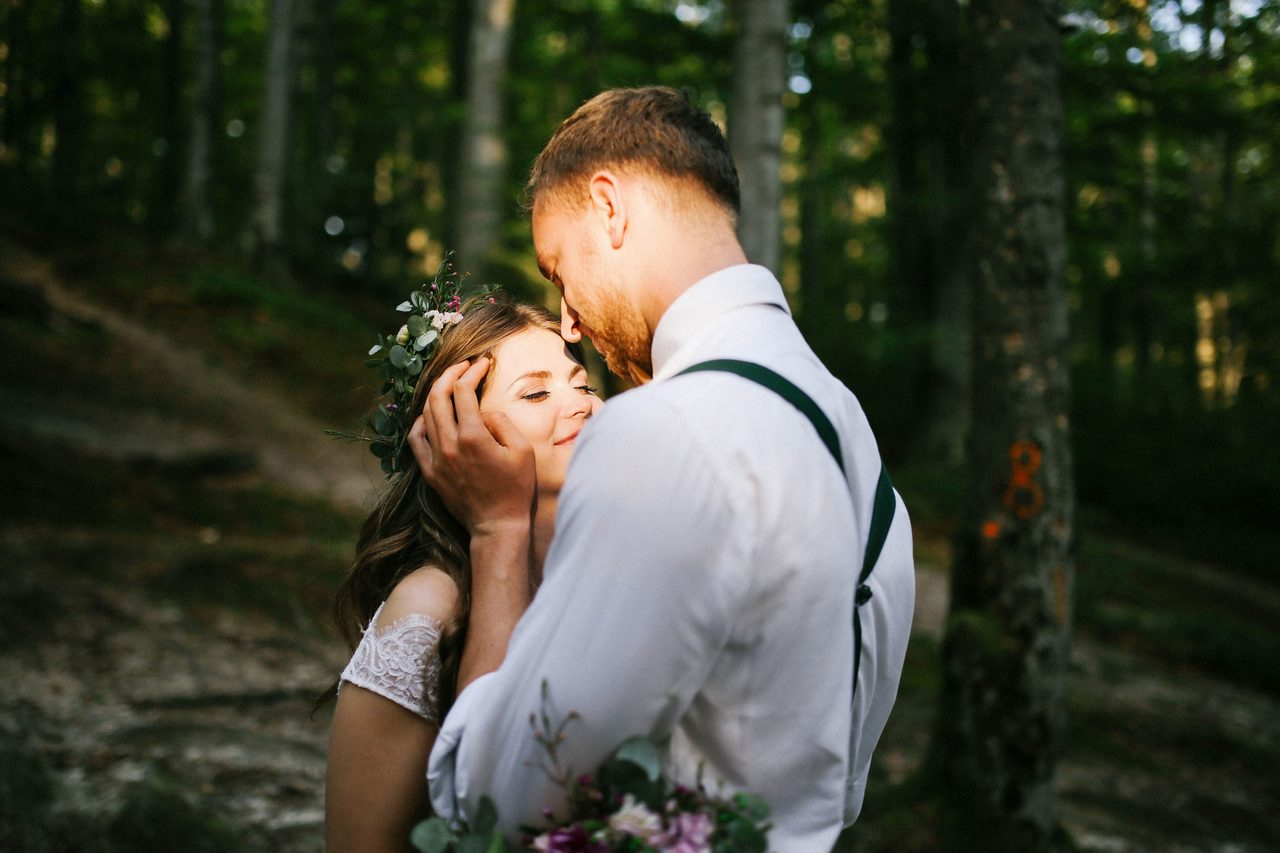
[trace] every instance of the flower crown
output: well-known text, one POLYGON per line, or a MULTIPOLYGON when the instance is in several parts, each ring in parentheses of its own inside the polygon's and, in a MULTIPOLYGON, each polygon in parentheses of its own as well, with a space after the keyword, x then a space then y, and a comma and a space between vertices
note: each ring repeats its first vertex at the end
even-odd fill
MULTIPOLYGON (((330 435, 368 442, 371 451, 380 461, 382 470, 389 479, 413 464, 407 449, 407 436, 413 424, 412 402, 418 380, 426 365, 435 354, 447 329, 463 320, 462 276, 455 272, 446 255, 431 282, 415 290, 395 310, 410 314, 397 332, 379 338, 367 354, 366 367, 376 368, 384 382, 380 393, 390 396, 362 421, 368 430, 362 434, 329 431, 330 435)), ((480 285, 474 295, 487 295, 498 291, 496 286, 480 285)), ((488 302, 495 302, 495 297, 489 295, 488 302)))

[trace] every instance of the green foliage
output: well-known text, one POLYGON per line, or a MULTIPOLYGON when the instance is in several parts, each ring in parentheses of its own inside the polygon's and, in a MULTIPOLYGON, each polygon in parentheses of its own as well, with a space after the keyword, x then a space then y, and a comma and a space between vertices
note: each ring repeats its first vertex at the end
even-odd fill
POLYGON ((11 738, 0 731, 0 848, 7 850, 42 850, 47 836, 50 811, 54 801, 55 785, 51 771, 45 759, 35 747, 11 738))
POLYGON ((1192 563, 1181 562, 1164 553, 1093 536, 1083 538, 1078 564, 1076 613, 1079 628, 1107 642, 1123 644, 1180 665, 1190 665, 1238 683, 1251 684, 1273 693, 1280 693, 1280 675, 1274 664, 1280 653, 1280 639, 1272 627, 1278 615, 1274 602, 1254 591, 1257 580, 1233 580, 1231 575, 1192 563))
POLYGON ((177 781, 159 774, 154 774, 130 789, 121 810, 107 829, 107 837, 116 849, 146 853, 172 850, 176 844, 194 853, 228 853, 243 849, 243 845, 223 819, 183 790, 177 781))

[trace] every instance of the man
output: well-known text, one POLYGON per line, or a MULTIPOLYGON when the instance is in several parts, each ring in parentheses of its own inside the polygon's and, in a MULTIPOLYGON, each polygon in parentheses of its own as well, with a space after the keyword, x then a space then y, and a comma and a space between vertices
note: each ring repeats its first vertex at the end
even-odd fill
POLYGON ((749 265, 734 233, 739 202, 736 172, 722 136, 710 118, 673 89, 646 88, 603 92, 566 119, 535 163, 529 184, 534 242, 541 271, 562 292, 564 338, 589 337, 613 370, 649 382, 612 400, 581 434, 564 489, 544 581, 530 604, 527 559, 532 479, 528 452, 506 422, 479 416, 474 392, 489 363, 455 366, 438 382, 410 439, 423 470, 472 533, 473 607, 457 701, 433 750, 429 775, 434 805, 447 818, 466 818, 483 794, 493 797, 506 831, 563 805, 563 792, 543 769, 548 757, 530 727, 530 714, 546 706, 554 724, 574 712, 556 755, 560 768, 589 773, 626 737, 646 733, 665 747, 668 778, 738 789, 761 795, 772 808, 771 850, 829 850, 841 828, 858 816, 872 752, 896 695, 914 604, 910 524, 900 500, 889 490, 893 519, 860 613, 862 650, 855 691, 852 617, 881 465, 874 437, 854 396, 827 372, 798 333, 778 282, 767 269, 749 265), (843 473, 804 414, 767 388, 725 372, 677 373, 697 363, 723 357, 758 362, 783 375, 817 402, 838 433, 843 473))

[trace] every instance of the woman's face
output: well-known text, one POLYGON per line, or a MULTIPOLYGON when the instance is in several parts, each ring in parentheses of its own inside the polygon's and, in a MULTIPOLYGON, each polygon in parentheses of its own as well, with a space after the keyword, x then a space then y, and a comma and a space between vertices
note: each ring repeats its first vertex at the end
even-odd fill
POLYGON ((569 353, 565 342, 558 334, 542 328, 529 328, 506 339, 493 350, 496 365, 487 378, 480 408, 482 412, 502 412, 508 416, 534 449, 539 492, 557 494, 563 482, 577 437, 587 420, 602 406, 602 402, 589 385, 586 371, 569 353))

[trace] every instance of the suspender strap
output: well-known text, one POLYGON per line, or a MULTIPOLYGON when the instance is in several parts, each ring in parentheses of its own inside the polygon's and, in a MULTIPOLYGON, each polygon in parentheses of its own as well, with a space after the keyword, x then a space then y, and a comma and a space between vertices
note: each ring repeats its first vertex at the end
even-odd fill
MULTIPOLYGON (((771 369, 755 363, 736 359, 714 359, 695 364, 681 371, 677 375, 707 371, 729 372, 755 382, 775 392, 789 402, 810 420, 842 472, 844 468, 838 433, 821 409, 809 396, 789 380, 771 369)), ((871 598, 872 593, 867 583, 885 543, 896 509, 896 501, 887 469, 882 465, 876 488, 864 559, 856 590, 853 623, 855 640, 853 685, 855 692, 858 681, 862 643, 860 607, 871 598)))
POLYGON ((716 371, 734 373, 766 387, 783 397, 809 419, 839 467, 843 470, 843 461, 838 435, 833 425, 814 401, 789 380, 767 367, 751 362, 733 359, 715 359, 699 363, 685 369, 676 375, 706 371, 716 371))

